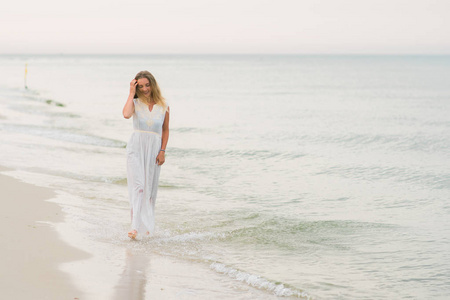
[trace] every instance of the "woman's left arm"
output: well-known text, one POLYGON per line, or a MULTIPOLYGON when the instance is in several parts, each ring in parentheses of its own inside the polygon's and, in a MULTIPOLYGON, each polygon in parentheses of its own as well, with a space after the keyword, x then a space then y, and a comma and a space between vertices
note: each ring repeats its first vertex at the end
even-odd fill
POLYGON ((156 159, 156 163, 161 166, 165 161, 165 150, 168 142, 169 134, 169 108, 167 108, 164 121, 162 128, 162 136, 161 149, 156 159))

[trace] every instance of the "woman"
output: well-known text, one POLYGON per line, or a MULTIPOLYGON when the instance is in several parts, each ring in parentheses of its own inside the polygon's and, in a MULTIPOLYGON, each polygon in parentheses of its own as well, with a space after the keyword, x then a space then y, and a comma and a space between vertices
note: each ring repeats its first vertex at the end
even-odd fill
POLYGON ((133 123, 134 131, 127 145, 127 174, 128 186, 131 208, 131 231, 127 232, 130 238, 135 239, 139 232, 153 233, 154 229, 154 211, 161 165, 165 163, 165 150, 167 145, 169 134, 169 108, 165 100, 162 96, 158 85, 155 79, 151 73, 147 71, 140 71, 130 83, 130 93, 126 103, 123 109, 123 116, 128 119, 133 115, 133 123))

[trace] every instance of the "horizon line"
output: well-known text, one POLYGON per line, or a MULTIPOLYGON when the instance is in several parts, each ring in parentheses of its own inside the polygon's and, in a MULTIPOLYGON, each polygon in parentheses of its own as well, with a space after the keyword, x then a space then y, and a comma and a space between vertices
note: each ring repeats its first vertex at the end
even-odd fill
POLYGON ((448 53, 353 53, 349 52, 335 53, 281 53, 283 52, 275 53, 200 53, 202 52, 194 53, 68 53, 60 52, 58 53, 0 53, 0 56, 9 56, 18 55, 16 56, 35 55, 37 56, 42 55, 62 56, 66 55, 69 56, 73 55, 86 56, 91 56, 100 55, 104 56, 108 55, 115 56, 152 56, 150 55, 159 56, 170 56, 183 55, 187 56, 190 55, 194 56, 201 55, 210 55, 212 56, 227 55, 231 56, 236 55, 243 55, 241 56, 250 55, 254 55, 269 56, 274 55, 297 56, 449 56, 450 52, 448 53))

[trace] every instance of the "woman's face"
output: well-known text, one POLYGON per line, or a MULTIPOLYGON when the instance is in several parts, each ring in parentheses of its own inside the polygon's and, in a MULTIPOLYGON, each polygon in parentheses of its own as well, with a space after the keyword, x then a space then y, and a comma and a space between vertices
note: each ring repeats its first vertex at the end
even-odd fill
POLYGON ((138 83, 137 85, 139 90, 145 97, 149 97, 150 95, 151 89, 149 81, 147 78, 140 78, 139 80, 138 78, 138 83))

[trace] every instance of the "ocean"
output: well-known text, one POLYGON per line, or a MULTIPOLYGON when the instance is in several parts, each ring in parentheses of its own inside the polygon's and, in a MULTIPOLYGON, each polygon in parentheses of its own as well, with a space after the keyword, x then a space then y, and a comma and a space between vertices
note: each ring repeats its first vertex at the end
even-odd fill
POLYGON ((150 257, 156 255, 179 258, 207 270, 222 280, 260 290, 269 298, 332 299, 449 299, 450 292, 450 56, 289 55, 0 55, 0 165, 14 169, 10 174, 28 182, 53 188, 59 193, 55 201, 61 205, 67 217, 59 232, 69 231, 81 241, 106 252, 129 248, 150 257), (140 70, 148 70, 155 76, 170 107, 170 135, 156 203, 156 231, 154 236, 131 243, 126 235, 131 225, 126 178, 126 144, 132 132, 132 121, 123 118, 122 109, 128 95, 130 82, 140 70), (25 63, 28 75, 24 83, 25 63))

